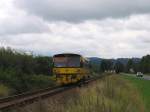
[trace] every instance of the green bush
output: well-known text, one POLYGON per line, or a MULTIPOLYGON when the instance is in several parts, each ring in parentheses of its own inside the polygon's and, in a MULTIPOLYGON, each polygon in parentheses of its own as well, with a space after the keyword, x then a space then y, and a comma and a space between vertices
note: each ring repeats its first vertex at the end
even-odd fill
POLYGON ((51 77, 52 77, 52 58, 50 57, 37 56, 29 55, 23 52, 19 52, 13 49, 9 48, 0 48, 0 84, 6 85, 9 88, 11 88, 11 93, 16 94, 32 90, 39 89, 54 85, 54 82, 51 77))
POLYGON ((9 95, 10 89, 6 86, 2 84, 0 84, 0 97, 4 97, 9 95))
POLYGON ((12 89, 11 93, 16 94, 24 92, 33 90, 38 89, 46 88, 47 87, 52 86, 54 85, 54 81, 52 80, 50 76, 42 75, 38 75, 26 74, 19 72, 16 71, 12 69, 10 69, 3 71, 1 68, 0 70, 0 83, 7 85, 8 87, 12 89))
POLYGON ((17 52, 16 50, 9 48, 1 48, 0 46, 0 68, 4 70, 13 69, 13 70, 21 72, 25 74, 37 74, 52 75, 52 59, 51 57, 43 56, 37 56, 29 55, 25 53, 21 52, 17 52))

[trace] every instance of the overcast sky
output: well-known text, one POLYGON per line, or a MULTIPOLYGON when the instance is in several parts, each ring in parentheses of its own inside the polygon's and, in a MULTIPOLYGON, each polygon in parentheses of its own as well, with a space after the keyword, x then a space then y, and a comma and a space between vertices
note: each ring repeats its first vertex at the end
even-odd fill
POLYGON ((27 51, 31 51, 36 54, 45 55, 53 55, 53 54, 66 52, 79 53, 85 56, 95 56, 103 58, 133 57, 140 57, 147 54, 150 54, 150 0, 1 0, 0 5, 0 46, 8 46, 17 49, 27 51))

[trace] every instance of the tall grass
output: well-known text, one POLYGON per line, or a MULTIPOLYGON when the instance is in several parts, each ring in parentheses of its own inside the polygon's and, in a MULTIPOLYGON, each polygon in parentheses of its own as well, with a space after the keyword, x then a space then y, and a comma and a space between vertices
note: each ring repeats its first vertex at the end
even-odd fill
MULTIPOLYGON (((100 80, 89 86, 81 88, 67 92, 64 94, 48 99, 48 100, 36 102, 36 103, 24 108, 24 111, 26 108, 26 112, 144 112, 144 106, 140 96, 137 91, 130 83, 119 76, 113 75, 115 76, 109 76, 100 80)), ((21 112, 21 110, 18 111, 21 112)))
POLYGON ((0 84, 0 97, 4 97, 9 95, 10 93, 10 89, 6 86, 2 84, 0 84))
POLYGON ((93 86, 87 88, 82 91, 81 90, 81 95, 79 99, 79 100, 72 99, 72 100, 69 105, 68 104, 66 110, 69 112, 143 112, 144 110, 143 104, 138 93, 136 89, 134 88, 127 82, 122 79, 115 76, 111 76, 107 78, 106 78, 102 81, 98 82, 93 86))
POLYGON ((129 76, 130 75, 126 76, 128 75, 123 75, 122 77, 128 80, 132 83, 133 83, 133 84, 139 91, 139 92, 141 95, 143 99, 144 103, 146 107, 146 108, 145 112, 149 112, 150 110, 150 81, 149 80, 145 80, 141 78, 129 76))

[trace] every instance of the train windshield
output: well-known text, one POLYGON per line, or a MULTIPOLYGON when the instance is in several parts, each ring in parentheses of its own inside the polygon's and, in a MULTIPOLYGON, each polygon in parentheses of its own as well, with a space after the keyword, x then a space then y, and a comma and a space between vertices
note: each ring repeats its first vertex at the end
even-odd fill
POLYGON ((80 57, 55 57, 54 60, 54 66, 57 67, 80 67, 80 57))

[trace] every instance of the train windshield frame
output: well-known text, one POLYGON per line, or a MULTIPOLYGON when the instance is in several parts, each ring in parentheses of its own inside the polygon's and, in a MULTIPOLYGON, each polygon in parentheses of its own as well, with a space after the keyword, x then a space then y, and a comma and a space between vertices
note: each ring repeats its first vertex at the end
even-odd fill
POLYGON ((80 57, 78 56, 69 56, 71 57, 67 56, 69 57, 59 56, 61 57, 54 57, 54 67, 62 68, 65 67, 80 67, 81 63, 80 62, 80 57))

